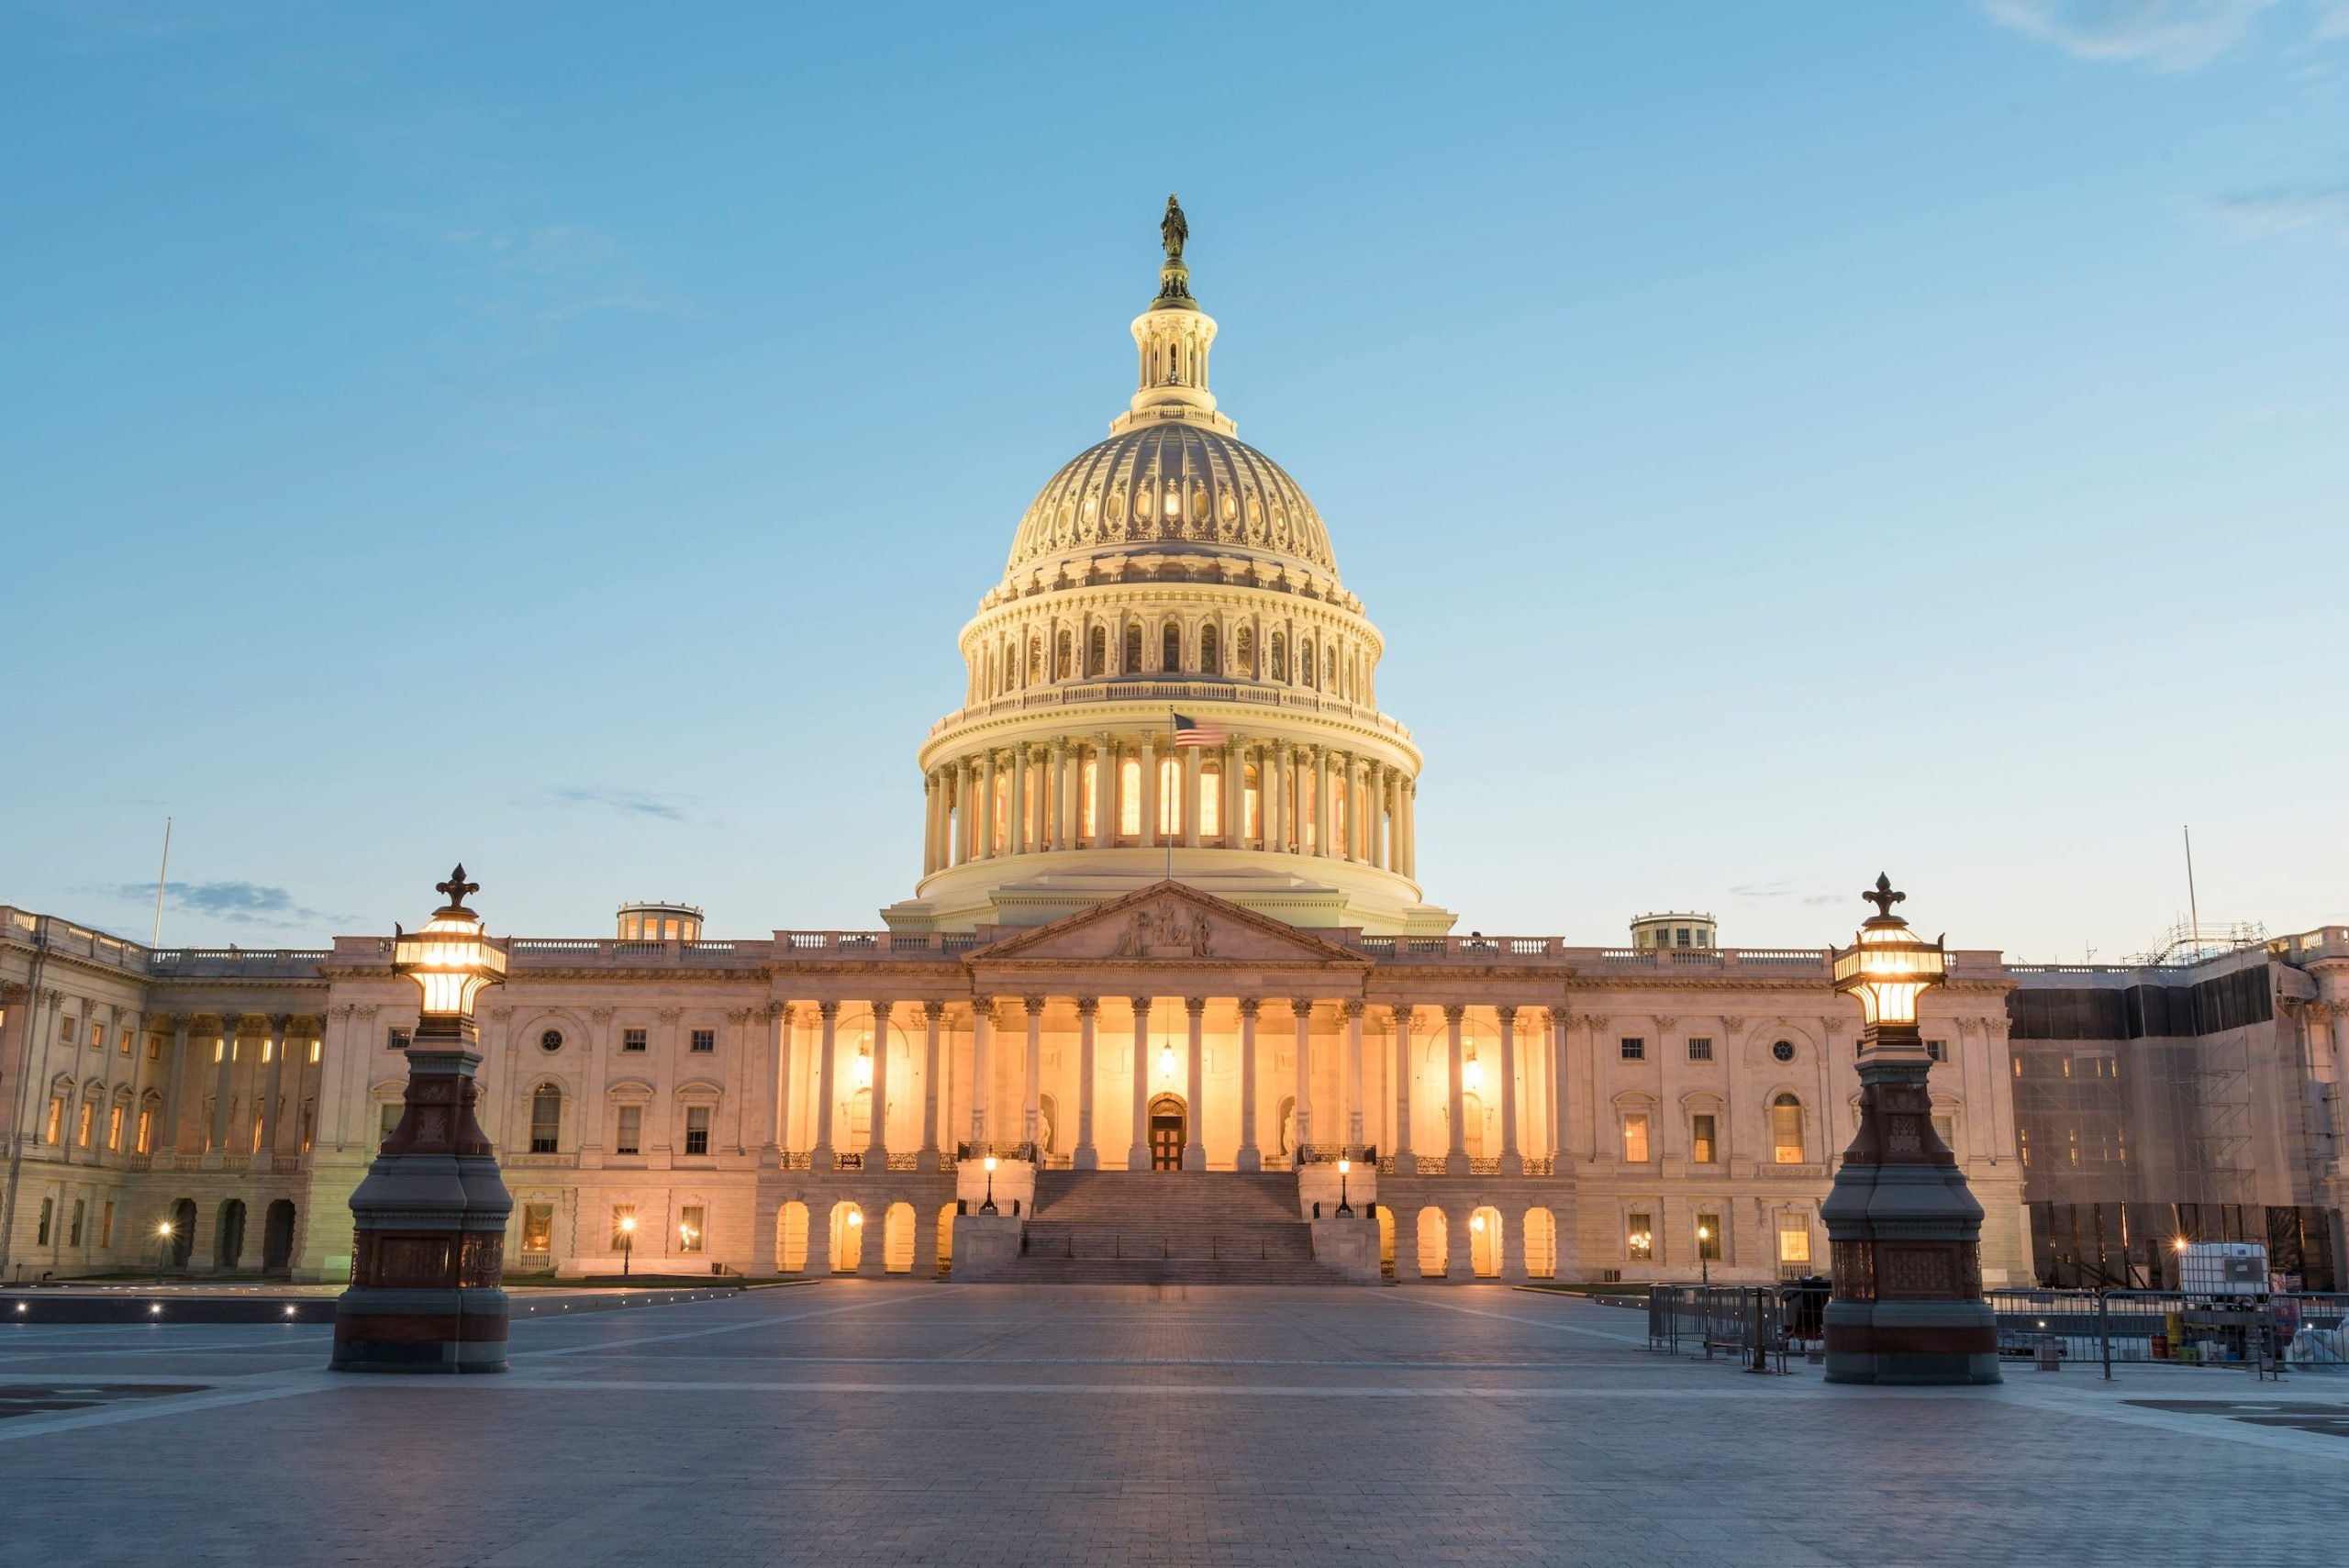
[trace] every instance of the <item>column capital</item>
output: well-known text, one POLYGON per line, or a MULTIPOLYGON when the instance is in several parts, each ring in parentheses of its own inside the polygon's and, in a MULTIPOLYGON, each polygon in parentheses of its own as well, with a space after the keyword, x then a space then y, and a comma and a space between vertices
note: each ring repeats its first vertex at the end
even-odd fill
POLYGON ((1398 1029, 1407 1032, 1411 1026, 1416 1009, 1412 1004, 1405 1003, 1389 1004, 1389 1010, 1392 1020, 1398 1029))
POLYGON ((1449 1004, 1443 1006, 1442 1012, 1448 1026, 1456 1027, 1460 1025, 1464 1018, 1465 1006, 1460 1004, 1449 1004))
POLYGON ((1153 1005, 1154 998, 1147 996, 1135 996, 1129 999, 1129 1004, 1134 1015, 1137 1024, 1142 1023, 1147 1018, 1153 1005))
POLYGON ((1047 999, 1043 995, 1025 995, 1022 999, 1025 1011, 1032 1018, 1039 1018, 1045 1009, 1047 999))
POLYGON ((868 1004, 874 1013, 876 1031, 887 1025, 894 1007, 894 1003, 886 1000, 873 1001, 868 1004))
POLYGON ((292 1015, 280 1013, 267 1015, 268 1025, 271 1034, 274 1037, 282 1039, 292 1021, 292 1015))
POLYGON ((1076 998, 1076 1009, 1081 1018, 1090 1019, 1097 1015, 1100 1000, 1096 996, 1084 995, 1076 998))
POLYGON ((1301 1022, 1308 1018, 1314 1006, 1314 999, 1309 997, 1297 997, 1290 1000, 1289 1005, 1293 1012, 1301 1022))
POLYGON ((1496 1006, 1497 1019, 1505 1029, 1513 1027, 1519 1009, 1518 1006, 1513 1004, 1503 1004, 1496 1006))
POLYGON ((1262 998, 1246 997, 1241 999, 1237 1005, 1242 1018, 1252 1020, 1258 1017, 1262 1005, 1262 998))
POLYGON ((838 999, 820 1000, 817 1005, 821 1018, 828 1023, 835 1021, 841 1005, 838 999))
POLYGON ((1184 1003, 1186 1013, 1192 1019, 1197 1020, 1203 1016, 1207 1004, 1207 999, 1203 997, 1186 997, 1184 1003))
POLYGON ((765 1006, 766 1015, 771 1021, 781 1020, 786 1023, 790 1020, 793 1009, 788 1002, 777 1000, 770 1000, 765 1006))
POLYGON ((1358 998, 1345 998, 1339 1004, 1342 1017, 1350 1022, 1359 1019, 1365 1010, 1365 1003, 1358 998))
POLYGON ((925 1018, 933 1025, 941 1019, 947 1008, 947 1003, 942 1000, 931 999, 920 1004, 925 1018))

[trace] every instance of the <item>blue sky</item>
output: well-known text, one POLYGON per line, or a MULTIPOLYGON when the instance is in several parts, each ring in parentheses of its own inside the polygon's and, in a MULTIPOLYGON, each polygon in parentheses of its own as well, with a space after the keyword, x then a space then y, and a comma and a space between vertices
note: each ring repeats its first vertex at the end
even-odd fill
POLYGON ((701 902, 715 934, 871 924, 918 872, 918 740, 963 690, 954 643, 1035 489, 1122 408, 1165 193, 1183 194, 1225 409, 1308 487, 1388 646, 1380 695, 1422 742, 1421 881, 1470 928, 1612 942, 1638 909, 1709 908, 1733 944, 1839 940, 1882 867, 1928 929, 2036 960, 2142 950, 2184 910, 2178 827, 2194 825, 2203 916, 2295 929, 2349 916, 2349 741, 2339 698, 2349 600, 2349 2, 2283 0, 1442 7, 775 7, 52 4, 0 10, 0 131, 15 151, 0 325, 0 493, 12 658, 0 701, 0 897, 144 937, 163 816, 177 819, 165 940, 298 946, 417 917, 462 855, 499 929, 593 935, 627 896, 701 902))

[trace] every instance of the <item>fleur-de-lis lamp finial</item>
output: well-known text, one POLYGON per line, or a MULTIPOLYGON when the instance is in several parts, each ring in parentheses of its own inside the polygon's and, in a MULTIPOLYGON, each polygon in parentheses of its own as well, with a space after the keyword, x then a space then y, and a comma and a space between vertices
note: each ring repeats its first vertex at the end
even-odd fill
POLYGON ((467 895, 479 890, 479 883, 467 881, 463 865, 459 862, 447 881, 436 884, 436 890, 447 897, 451 907, 462 908, 467 895))
POLYGON ((1892 889, 1887 874, 1880 873, 1874 888, 1862 894, 1865 900, 1876 903, 1878 908, 1878 918, 1890 918, 1892 905, 1905 900, 1905 894, 1892 889))

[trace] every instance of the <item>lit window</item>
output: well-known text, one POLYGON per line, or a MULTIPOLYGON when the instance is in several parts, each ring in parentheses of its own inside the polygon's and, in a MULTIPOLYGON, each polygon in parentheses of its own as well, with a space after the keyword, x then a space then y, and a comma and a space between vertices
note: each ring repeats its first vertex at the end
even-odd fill
POLYGON ((544 1253, 551 1251, 554 1207, 551 1204, 529 1204, 524 1206, 521 1233, 521 1251, 527 1253, 544 1253))
POLYGON ((706 1247, 706 1209, 699 1206, 689 1206, 680 1208, 679 1241, 681 1252, 698 1253, 704 1251, 706 1247))
POLYGON ((707 1155, 709 1151, 709 1134, 711 1109, 706 1106, 687 1107, 685 1153, 695 1156, 707 1155))
POLYGON ((1700 1213, 1697 1218, 1698 1251, 1700 1258, 1713 1262, 1721 1261, 1721 1219, 1718 1214, 1700 1213))
POLYGON ((94 1125, 95 1106, 85 1101, 80 1106, 77 1119, 76 1146, 85 1149, 90 1148, 94 1125))
POLYGON ((689 1046, 690 1051, 697 1053, 715 1053, 715 1030, 710 1029, 696 1029, 691 1031, 689 1046))
POLYGON ((1631 1262, 1650 1262, 1653 1256, 1653 1237, 1652 1218, 1649 1214, 1634 1212, 1627 1216, 1627 1255, 1631 1262))
POLYGON ((1709 1037, 1691 1037, 1687 1042, 1687 1059, 1693 1062, 1709 1062, 1714 1060, 1713 1042, 1709 1037))
POLYGON ((640 1052, 647 1051, 647 1029, 640 1028, 623 1029, 622 1051, 629 1052, 640 1052))
POLYGON ((120 1151, 122 1145, 121 1141, 126 1117, 126 1107, 120 1105, 110 1106, 106 1147, 111 1151, 120 1151))
POLYGON ((1712 1113, 1692 1115, 1692 1145, 1691 1159, 1695 1163, 1709 1164, 1716 1162, 1716 1118, 1712 1113))
POLYGON ((147 1057, 149 1061, 157 1061, 161 1059, 162 1045, 162 1037, 159 1035, 151 1035, 148 1038, 147 1057))
MULTIPOLYGON (((410 1046, 411 1031, 406 1029, 394 1027, 387 1029, 387 1049, 395 1051, 405 1051, 410 1046)), ((216 1052, 216 1062, 220 1060, 216 1052)))
POLYGON ((556 1085, 547 1084, 538 1088, 532 1098, 530 1126, 530 1151, 536 1153, 555 1153, 559 1147, 562 1092, 556 1085))
POLYGON ((1803 1114, 1799 1100, 1791 1094, 1781 1094, 1772 1103, 1770 1111, 1775 1162, 1781 1164, 1798 1164, 1804 1162, 1803 1114))
POLYGON ((1620 1043, 1620 1058, 1625 1061, 1641 1061, 1644 1059, 1644 1040, 1641 1038, 1627 1037, 1621 1039, 1620 1043))
POLYGON ((135 1151, 142 1155, 152 1153, 152 1137, 154 1114, 151 1108, 141 1107, 137 1124, 135 1151))
POLYGON ((1643 1112, 1629 1112, 1624 1114, 1622 1127, 1624 1159, 1626 1162, 1643 1163, 1650 1159, 1648 1115, 1643 1112))
POLYGON ((132 1048, 132 1031, 127 1027, 120 1030, 118 1049, 120 1054, 130 1054, 132 1048))
POLYGON ((308 1042, 307 1059, 308 1064, 317 1064, 322 1059, 322 1040, 313 1037, 308 1042))
POLYGON ((1803 1214, 1786 1212, 1779 1216, 1777 1231, 1779 1262, 1783 1264, 1809 1264, 1811 1258, 1810 1238, 1808 1218, 1803 1214))
POLYGON ((1120 799, 1119 816, 1119 831, 1123 837, 1138 838, 1141 831, 1141 769, 1138 760, 1127 757, 1119 763, 1119 781, 1120 799))
POLYGON ((1158 812, 1158 831, 1163 835, 1174 835, 1182 830, 1183 780, 1181 763, 1171 755, 1159 762, 1158 812))
POLYGON ((258 1108, 253 1114, 250 1124, 250 1140, 249 1152, 257 1153, 262 1151, 264 1131, 264 1116, 258 1108))
POLYGON ((615 1153, 626 1155, 640 1154, 642 1117, 642 1106, 630 1105, 618 1107, 615 1149, 615 1153))
POLYGON ((1202 769, 1199 799, 1200 831, 1203 837, 1219 837, 1222 832, 1222 809, 1221 768, 1219 764, 1202 769))

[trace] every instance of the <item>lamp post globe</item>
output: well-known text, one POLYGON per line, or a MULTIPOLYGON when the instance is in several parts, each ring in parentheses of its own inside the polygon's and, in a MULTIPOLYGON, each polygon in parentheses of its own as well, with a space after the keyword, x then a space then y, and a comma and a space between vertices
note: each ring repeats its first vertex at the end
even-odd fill
POLYGON ((1351 1168, 1351 1160, 1341 1156, 1338 1162, 1339 1173, 1341 1176, 1341 1197, 1335 1212, 1338 1217, 1352 1218, 1354 1212, 1349 1202, 1348 1180, 1351 1168))
POLYGON ((1700 1282, 1705 1288, 1709 1288, 1709 1246, 1713 1234, 1710 1227, 1700 1224, 1697 1229, 1700 1267, 1700 1282))
POLYGON ((623 1281, 627 1281, 631 1274, 633 1237, 636 1228, 636 1221, 633 1214, 622 1217, 619 1224, 622 1239, 623 1261, 623 1281))
POLYGON ((509 1306, 501 1287, 504 1238, 512 1202, 499 1173, 495 1152, 475 1118, 480 1057, 473 1007, 482 991, 505 980, 507 957, 464 899, 479 889, 460 866, 436 888, 445 899, 424 927, 411 933, 395 926, 388 969, 418 987, 418 1021, 406 1051, 408 1073, 401 1116, 351 1200, 354 1227, 351 1285, 338 1301, 331 1370, 356 1372, 475 1373, 506 1371, 509 1306))
POLYGON ((980 1214, 996 1215, 998 1211, 993 1196, 993 1181, 997 1163, 997 1158, 990 1153, 984 1160, 984 1167, 986 1173, 986 1189, 985 1197, 979 1210, 980 1214))
POLYGON ((158 1241, 158 1263, 156 1283, 161 1285, 164 1280, 168 1251, 174 1229, 171 1221, 165 1220, 158 1224, 156 1230, 158 1241))
POLYGON ((1850 947, 1832 953, 1833 987, 1859 1002, 1865 1025, 1856 1066, 1861 1084, 1859 1125, 1820 1212, 1831 1242, 1832 1290, 1825 1313, 1825 1378, 1831 1383, 1924 1385, 1998 1383, 1995 1318, 1982 1293, 1978 1237, 1984 1215, 1951 1151, 1933 1129, 1929 1078, 1932 1062, 1919 1028, 1921 998, 1949 977, 1944 943, 1920 940, 1891 908, 1905 898, 1882 874, 1865 897, 1877 906, 1850 947))

